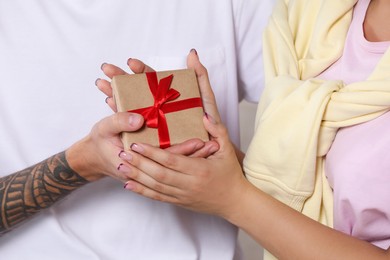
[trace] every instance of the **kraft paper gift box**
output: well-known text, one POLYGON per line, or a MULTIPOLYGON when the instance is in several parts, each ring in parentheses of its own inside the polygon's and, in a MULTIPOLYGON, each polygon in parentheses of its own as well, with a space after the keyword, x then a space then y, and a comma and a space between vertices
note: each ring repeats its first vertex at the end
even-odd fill
POLYGON ((143 128, 135 132, 126 132, 122 133, 122 140, 125 149, 129 149, 131 144, 137 142, 147 143, 158 147, 165 148, 175 144, 181 143, 192 138, 198 138, 205 141, 209 140, 208 134, 204 127, 202 119, 204 114, 197 79, 194 71, 189 69, 179 70, 165 71, 126 75, 115 76, 112 80, 113 95, 115 100, 118 112, 122 112, 127 111, 142 114, 145 120, 145 124, 143 128))

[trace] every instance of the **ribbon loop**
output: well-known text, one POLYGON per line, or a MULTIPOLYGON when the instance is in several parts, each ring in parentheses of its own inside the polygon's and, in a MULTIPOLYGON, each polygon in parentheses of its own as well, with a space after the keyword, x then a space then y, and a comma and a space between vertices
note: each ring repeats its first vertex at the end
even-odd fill
POLYGON ((181 95, 177 90, 170 88, 173 77, 172 74, 159 80, 158 82, 157 73, 155 72, 147 72, 146 75, 149 87, 150 90, 154 99, 154 102, 153 106, 127 111, 141 114, 144 118, 148 127, 158 129, 159 142, 161 148, 166 148, 170 146, 170 140, 167 122, 166 121, 165 113, 169 113, 191 108, 202 107, 202 102, 200 98, 194 98, 167 103, 176 99, 181 95))

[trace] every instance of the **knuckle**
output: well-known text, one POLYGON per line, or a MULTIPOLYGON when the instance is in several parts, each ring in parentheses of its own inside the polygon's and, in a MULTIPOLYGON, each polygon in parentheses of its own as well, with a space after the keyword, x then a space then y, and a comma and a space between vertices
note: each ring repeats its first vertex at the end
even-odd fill
POLYGON ((174 203, 179 206, 181 207, 185 207, 184 208, 188 206, 190 204, 180 200, 175 199, 177 200, 174 200, 174 203))
POLYGON ((221 124, 218 130, 220 134, 226 136, 224 135, 228 135, 228 131, 226 127, 222 125, 221 124))
POLYGON ((141 195, 145 195, 145 189, 142 185, 136 184, 135 184, 132 189, 132 191, 141 195))
POLYGON ((117 128, 118 124, 119 126, 121 121, 120 118, 120 117, 118 113, 116 113, 108 117, 110 121, 109 123, 110 127, 112 127, 117 128))
POLYGON ((101 120, 94 125, 91 130, 91 134, 96 137, 96 136, 100 136, 102 133, 103 132, 102 129, 106 119, 103 119, 101 120))
POLYGON ((164 193, 165 189, 164 190, 164 185, 158 182, 157 181, 154 185, 154 188, 153 189, 159 192, 164 193))
POLYGON ((168 176, 166 172, 162 171, 160 171, 155 174, 155 179, 160 182, 165 182, 167 180, 167 176, 168 176))
POLYGON ((139 178, 140 174, 138 170, 133 167, 126 175, 128 178, 139 181, 139 178))
POLYGON ((163 163, 166 167, 171 168, 175 166, 177 162, 176 158, 174 154, 168 154, 164 160, 163 163))
MULTIPOLYGON (((140 155, 130 150, 126 150, 126 153, 129 153, 127 154, 131 155, 131 160, 129 162, 130 165, 135 166, 131 168, 133 169, 135 173, 139 174, 139 172, 141 168, 142 164, 141 162, 140 155)), ((126 147, 124 148, 126 149, 126 147)))
POLYGON ((151 199, 158 201, 164 201, 163 195, 162 197, 159 193, 156 192, 153 192, 151 195, 151 199))

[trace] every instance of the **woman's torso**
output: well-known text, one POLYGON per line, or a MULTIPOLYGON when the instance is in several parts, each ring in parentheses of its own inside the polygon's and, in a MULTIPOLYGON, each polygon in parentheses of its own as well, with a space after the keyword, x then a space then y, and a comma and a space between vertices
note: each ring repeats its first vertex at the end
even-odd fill
MULTIPOLYGON (((390 135, 388 131, 390 127, 390 112, 366 123, 340 129, 327 155, 325 168, 327 177, 334 191, 334 228, 343 232, 374 244, 383 248, 389 247, 390 243, 390 155, 388 151, 390 144, 390 135)), ((359 0, 355 7, 353 18, 348 34, 343 55, 339 60, 317 77, 324 79, 341 79, 347 84, 364 80, 369 76, 389 46, 390 42, 368 42, 364 36, 363 23, 370 0, 359 0)))

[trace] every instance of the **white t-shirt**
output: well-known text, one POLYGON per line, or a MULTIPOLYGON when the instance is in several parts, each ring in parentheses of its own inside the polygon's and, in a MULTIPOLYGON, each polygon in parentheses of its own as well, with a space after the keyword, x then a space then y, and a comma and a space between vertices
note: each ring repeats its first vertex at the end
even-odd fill
MULTIPOLYGON (((64 149, 87 134, 95 122, 112 113, 104 101, 105 97, 94 85, 95 78, 104 77, 99 67, 102 62, 112 63, 127 69, 127 57, 139 58, 158 70, 185 68, 187 54, 191 48, 196 48, 203 64, 208 68, 211 81, 224 122, 229 128, 232 139, 238 144, 238 101, 243 98, 257 102, 263 83, 261 48, 261 34, 270 13, 274 0, 198 0, 194 1, 174 0, 102 0, 98 1, 88 0, 13 0, 0 2, 0 176, 4 176, 32 165, 64 149)), ((78 259, 168 259, 206 259, 214 260, 233 259, 237 253, 237 228, 217 217, 200 214, 144 198, 123 189, 122 184, 115 180, 107 178, 76 190, 64 200, 18 228, 0 238, 0 259, 14 260, 35 259, 45 260, 78 259)))

